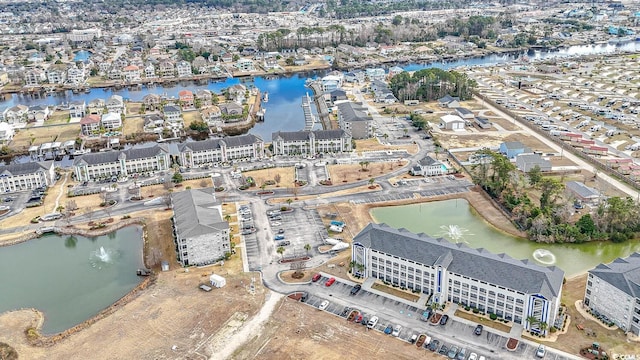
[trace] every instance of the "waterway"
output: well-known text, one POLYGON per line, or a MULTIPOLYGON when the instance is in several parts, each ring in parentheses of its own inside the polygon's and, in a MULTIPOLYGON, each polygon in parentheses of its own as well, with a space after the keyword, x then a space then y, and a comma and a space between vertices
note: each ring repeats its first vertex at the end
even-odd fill
POLYGON ((68 236, 48 235, 19 244, 0 248, 0 313, 21 308, 35 308, 43 312, 45 316, 42 332, 46 334, 54 334, 70 328, 92 317, 115 302, 139 284, 142 279, 136 276, 136 269, 143 267, 142 256, 142 227, 133 226, 121 229, 108 235, 89 238, 78 236, 68 236))
MULTIPOLYGON (((0 110, 19 104, 30 106, 39 105, 58 105, 72 101, 83 101, 87 102, 99 98, 106 99, 115 94, 131 101, 141 101, 144 96, 151 93, 173 98, 178 98, 178 92, 184 89, 195 91, 201 89, 207 89, 219 93, 224 89, 238 83, 242 83, 248 86, 255 86, 263 92, 269 91, 269 102, 262 104, 266 110, 265 121, 257 124, 249 132, 260 136, 266 141, 270 141, 272 133, 278 131, 294 131, 303 129, 305 125, 303 111, 301 105, 301 100, 304 95, 312 91, 303 85, 308 78, 314 79, 325 74, 324 70, 277 77, 230 78, 223 81, 211 82, 205 85, 199 85, 189 81, 180 82, 175 86, 167 87, 159 86, 143 87, 137 90, 125 89, 112 89, 94 88, 88 93, 74 94, 70 91, 56 95, 39 97, 32 97, 31 95, 7 94, 4 99, 0 99, 0 110)), ((626 43, 610 44, 582 45, 569 47, 550 51, 531 51, 518 54, 495 54, 481 57, 429 63, 413 63, 400 65, 405 71, 413 71, 433 67, 441 68, 446 70, 461 67, 487 66, 514 61, 524 54, 531 60, 536 60, 568 57, 573 56, 603 54, 611 54, 618 52, 640 51, 640 42, 631 41, 626 43)), ((84 57, 90 54, 80 54, 84 57)))
POLYGON ((636 241, 617 244, 606 242, 593 242, 581 244, 542 244, 514 237, 497 230, 491 226, 463 199, 449 200, 419 204, 399 206, 374 208, 370 211, 375 222, 384 223, 395 228, 404 228, 414 233, 424 233, 434 237, 442 237, 453 242, 461 242, 473 248, 484 248, 495 254, 504 253, 516 259, 528 259, 533 260, 540 265, 548 266, 555 265, 565 271, 567 278, 583 273, 601 263, 607 263, 619 257, 625 257, 636 251, 640 251, 640 244, 636 241))

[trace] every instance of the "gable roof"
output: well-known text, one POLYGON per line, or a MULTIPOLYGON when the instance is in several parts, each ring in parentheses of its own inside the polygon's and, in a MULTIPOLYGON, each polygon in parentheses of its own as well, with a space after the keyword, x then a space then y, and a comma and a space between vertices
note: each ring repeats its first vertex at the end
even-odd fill
POLYGON ((25 163, 21 163, 5 165, 0 165, 0 175, 12 176, 32 174, 42 170, 48 170, 51 166, 52 162, 29 162, 25 163))
POLYGON ((216 201, 212 188, 205 189, 187 190, 174 193, 171 196, 174 214, 174 221, 178 234, 182 238, 186 238, 204 235, 229 229, 229 223, 222 220, 220 202, 216 201))
POLYGON ((505 254, 494 254, 484 249, 475 249, 461 243, 452 243, 442 238, 436 239, 424 234, 414 234, 404 229, 395 229, 383 224, 370 223, 357 235, 353 239, 354 244, 359 243, 366 247, 390 254, 428 266, 443 265, 450 272, 480 280, 527 294, 539 294, 548 299, 556 298, 560 293, 565 272, 555 266, 549 267, 543 267, 527 260, 516 260, 505 254))
POLYGON ((254 144, 254 143, 262 141, 259 137, 253 134, 247 134, 243 135, 226 137, 220 140, 223 143, 229 148, 246 146, 254 144))
POLYGON ((360 104, 351 102, 345 102, 337 105, 340 114, 341 114, 343 121, 347 122, 360 121, 371 121, 373 117, 366 115, 366 108, 360 104))
POLYGON ((92 153, 85 154, 74 160, 74 165, 80 165, 84 163, 88 165, 94 165, 118 162, 122 155, 125 160, 148 158, 154 157, 163 152, 168 154, 168 149, 163 145, 157 145, 138 148, 133 148, 121 151, 111 151, 92 153))
POLYGON ((276 140, 279 138, 285 141, 306 141, 310 139, 312 135, 318 140, 326 140, 339 139, 343 137, 347 133, 342 129, 336 129, 334 130, 319 130, 311 131, 305 130, 301 131, 285 132, 280 131, 272 133, 272 141, 276 140))
POLYGON ((418 161, 419 165, 423 166, 427 166, 442 165, 442 163, 438 161, 427 155, 418 161))
POLYGON ((588 272, 590 273, 629 295, 635 298, 640 298, 640 253, 635 252, 626 258, 618 258, 608 264, 600 264, 588 272))
POLYGON ((586 186, 584 183, 576 181, 568 181, 565 185, 567 189, 573 192, 583 198, 598 198, 600 195, 599 191, 593 188, 586 186))
POLYGON ((449 95, 446 95, 439 99, 438 98, 438 102, 442 104, 448 104, 455 101, 460 101, 459 97, 453 97, 449 95))

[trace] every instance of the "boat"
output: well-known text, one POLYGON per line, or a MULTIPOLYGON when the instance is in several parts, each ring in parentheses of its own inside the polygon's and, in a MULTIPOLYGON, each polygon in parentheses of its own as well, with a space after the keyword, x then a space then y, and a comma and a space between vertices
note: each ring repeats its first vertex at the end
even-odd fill
POLYGON ((137 269, 136 274, 138 276, 149 276, 151 275, 151 271, 150 269, 142 268, 141 269, 137 269))
POLYGON ((266 92, 263 94, 263 98, 262 100, 265 104, 266 103, 269 101, 269 97, 268 92, 266 92))
POLYGON ((88 94, 91 92, 91 88, 88 87, 84 89, 84 91, 87 95, 88 94))

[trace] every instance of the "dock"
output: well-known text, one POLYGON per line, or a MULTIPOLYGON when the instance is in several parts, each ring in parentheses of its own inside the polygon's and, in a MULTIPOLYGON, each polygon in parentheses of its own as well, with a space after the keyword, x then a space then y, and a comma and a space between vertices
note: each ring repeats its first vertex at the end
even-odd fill
POLYGON ((312 130, 315 123, 316 123, 316 119, 311 110, 311 99, 308 93, 307 92, 306 96, 303 96, 302 101, 302 105, 305 121, 304 131, 308 131, 312 130))
POLYGON ((319 117, 324 130, 328 130, 331 129, 331 125, 329 115, 329 111, 328 107, 324 98, 324 94, 320 85, 317 81, 312 81, 307 85, 312 89, 314 93, 314 101, 318 110, 319 117))

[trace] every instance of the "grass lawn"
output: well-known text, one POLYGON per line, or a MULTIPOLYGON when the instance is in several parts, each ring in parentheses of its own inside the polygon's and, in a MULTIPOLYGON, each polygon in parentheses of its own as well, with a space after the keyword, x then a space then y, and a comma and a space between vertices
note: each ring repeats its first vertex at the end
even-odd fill
MULTIPOLYGON (((70 119, 70 115, 68 110, 60 111, 61 110, 57 110, 53 112, 53 113, 49 118, 49 119, 45 121, 45 125, 51 125, 66 124, 68 123, 70 119)), ((79 131, 79 125, 77 125, 78 129, 79 131)))
POLYGON ((123 123, 123 134, 125 134, 142 133, 143 131, 144 121, 142 117, 143 116, 133 116, 129 117, 126 117, 123 123))
POLYGON ((191 111, 187 112, 183 112, 182 114, 184 121, 185 128, 188 128, 192 122, 197 121, 201 121, 202 119, 200 113, 197 111, 191 111))
POLYGON ((243 176, 251 176, 255 181, 257 187, 256 191, 260 191, 260 187, 265 181, 270 180, 274 180, 275 175, 280 175, 280 182, 275 185, 270 185, 265 187, 265 189, 271 189, 283 187, 284 188, 292 187, 295 179, 295 171, 293 167, 288 167, 284 168, 280 167, 281 168, 270 168, 243 172, 243 176))
POLYGON ((511 327, 504 323, 497 321, 490 320, 465 311, 458 310, 455 311, 455 316, 469 320, 475 323, 480 324, 486 327, 490 327, 503 332, 510 333, 511 327))
POLYGON ((379 283, 375 283, 372 285, 372 289, 373 289, 404 299, 409 301, 416 302, 419 300, 419 296, 391 287, 379 283))
POLYGON ((26 151, 32 145, 39 145, 48 142, 58 141, 63 142, 67 140, 74 140, 79 136, 80 128, 78 123, 55 126, 51 126, 31 127, 19 130, 14 137, 9 146, 16 151, 26 151))

